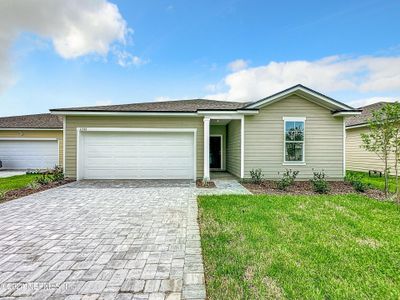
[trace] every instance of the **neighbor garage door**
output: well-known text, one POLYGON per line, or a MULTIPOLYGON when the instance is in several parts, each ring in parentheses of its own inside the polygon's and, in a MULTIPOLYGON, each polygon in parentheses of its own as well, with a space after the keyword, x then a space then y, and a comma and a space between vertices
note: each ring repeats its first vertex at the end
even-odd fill
POLYGON ((89 132, 82 132, 79 147, 79 179, 192 179, 194 176, 194 138, 193 132, 89 132))
POLYGON ((52 168, 56 165, 58 165, 58 142, 55 140, 0 140, 0 159, 3 165, 3 169, 39 169, 52 168))

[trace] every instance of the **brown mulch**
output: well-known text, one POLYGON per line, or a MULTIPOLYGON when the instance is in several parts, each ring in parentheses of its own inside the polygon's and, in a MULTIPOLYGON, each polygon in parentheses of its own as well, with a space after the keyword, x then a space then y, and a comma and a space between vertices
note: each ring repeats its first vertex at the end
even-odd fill
POLYGON ((28 187, 20 189, 14 190, 9 191, 5 193, 4 197, 0 200, 0 203, 6 202, 12 200, 22 197, 26 196, 39 192, 43 191, 60 186, 64 185, 65 184, 73 182, 74 180, 69 179, 65 179, 65 180, 57 182, 51 182, 45 185, 41 185, 36 189, 28 188, 28 187))
POLYGON ((205 184, 203 180, 199 179, 197 180, 196 181, 196 187, 199 188, 214 188, 216 187, 214 182, 210 181, 209 181, 205 184))
MULTIPOLYGON (((246 183, 242 183, 242 185, 254 194, 264 194, 287 195, 320 195, 314 191, 310 182, 308 181, 297 181, 285 191, 279 190, 276 186, 276 181, 264 181, 260 184, 246 183)), ((354 189, 349 182, 341 181, 329 181, 330 191, 328 194, 333 195, 357 193, 354 189)), ((369 189, 364 193, 358 193, 375 199, 381 200, 385 200, 384 192, 379 190, 373 189, 369 189)))

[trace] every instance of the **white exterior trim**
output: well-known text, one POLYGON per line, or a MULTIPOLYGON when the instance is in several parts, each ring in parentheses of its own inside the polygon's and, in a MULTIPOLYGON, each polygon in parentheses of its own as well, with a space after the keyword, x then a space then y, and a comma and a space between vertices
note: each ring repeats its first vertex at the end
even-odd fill
POLYGON ((343 159, 343 177, 347 176, 346 175, 346 133, 345 118, 343 118, 343 159))
MULTIPOLYGON (((210 134, 210 137, 220 137, 220 141, 221 155, 221 161, 220 168, 212 168, 212 170, 223 171, 225 170, 224 161, 224 154, 223 156, 224 150, 225 150, 223 146, 224 144, 224 136, 221 134, 210 134)), ((211 171, 211 168, 210 169, 211 171)))
POLYGON ((220 111, 222 110, 210 111, 202 110, 197 112, 198 115, 213 115, 213 116, 213 118, 217 118, 214 115, 230 115, 228 116, 235 115, 254 115, 259 113, 258 110, 247 111, 247 110, 228 111, 220 111))
POLYGON ((66 116, 63 116, 63 153, 62 162, 63 172, 65 176, 65 166, 66 166, 65 162, 66 140, 66 116))
POLYGON ((336 117, 340 116, 338 117, 343 116, 354 116, 359 115, 362 113, 360 112, 355 112, 347 111, 343 111, 341 112, 337 112, 332 114, 332 116, 336 117))
POLYGON ((204 170, 204 174, 203 178, 204 180, 208 180, 210 179, 209 160, 209 148, 210 126, 210 118, 205 116, 203 120, 204 124, 204 170))
POLYGON ((2 127, 4 128, 0 128, 0 131, 9 131, 7 130, 14 131, 60 131, 64 129, 58 128, 6 128, 2 127))
POLYGON ((244 129, 245 124, 245 120, 244 116, 242 116, 241 121, 241 153, 240 172, 242 180, 244 177, 244 157, 245 135, 245 127, 244 129))
POLYGON ((160 112, 102 112, 80 111, 50 111, 51 114, 58 115, 74 115, 95 116, 180 116, 184 117, 189 116, 198 116, 197 113, 186 113, 164 112, 166 113, 160 112))
POLYGON ((367 127, 370 125, 367 123, 363 124, 362 124, 350 126, 345 126, 347 130, 348 129, 359 128, 365 127, 367 127))
POLYGON ((283 161, 282 165, 289 165, 287 166, 294 165, 306 165, 305 152, 306 154, 306 147, 305 143, 306 137, 306 117, 283 117, 283 138, 284 147, 283 148, 283 161), (301 161, 286 161, 286 122, 304 122, 304 128, 303 147, 303 160, 301 161))
POLYGON ((196 155, 197 151, 196 150, 197 144, 196 140, 197 136, 197 128, 111 128, 107 127, 103 128, 94 127, 88 128, 81 128, 76 128, 77 132, 76 165, 76 176, 77 180, 81 180, 80 169, 80 154, 81 148, 80 149, 81 140, 81 132, 193 132, 193 157, 194 161, 193 170, 193 180, 196 180, 197 176, 197 160, 196 155))
POLYGON ((30 141, 28 140, 37 141, 41 141, 39 140, 46 141, 56 141, 59 139, 55 138, 0 138, 0 140, 7 140, 14 141, 12 140, 17 141, 19 140, 24 141, 30 141))
POLYGON ((326 97, 320 94, 319 94, 300 86, 296 86, 292 88, 283 92, 278 93, 273 96, 261 101, 248 106, 247 108, 258 108, 265 105, 269 104, 275 101, 280 99, 278 98, 282 98, 297 91, 301 91, 314 97, 315 97, 320 100, 336 107, 347 110, 349 109, 349 107, 341 104, 326 97))

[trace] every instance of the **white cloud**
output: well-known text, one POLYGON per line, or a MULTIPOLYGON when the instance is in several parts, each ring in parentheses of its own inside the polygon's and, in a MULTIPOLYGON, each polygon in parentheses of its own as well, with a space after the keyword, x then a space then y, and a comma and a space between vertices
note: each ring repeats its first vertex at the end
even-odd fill
POLYGON ((138 66, 142 65, 147 63, 148 62, 144 60, 137 56, 133 55, 127 51, 126 50, 122 50, 115 47, 112 51, 115 56, 116 56, 117 62, 121 67, 138 66))
POLYGON ((238 59, 233 61, 228 64, 228 69, 233 72, 239 71, 244 69, 248 67, 248 62, 246 60, 240 59, 238 59))
POLYGON ((169 97, 165 96, 159 96, 155 98, 154 101, 157 102, 161 102, 169 101, 173 100, 169 97))
POLYGON ((371 97, 369 98, 364 98, 356 100, 350 101, 349 104, 350 105, 353 107, 360 107, 368 105, 379 102, 393 102, 400 101, 400 97, 371 97))
POLYGON ((110 51, 110 46, 114 41, 124 45, 130 31, 117 6, 105 0, 1 0, 0 5, 0 92, 10 85, 11 67, 11 61, 10 49, 13 42, 21 32, 33 33, 43 38, 51 40, 55 50, 60 56, 66 59, 71 59, 90 54, 97 54, 105 56, 110 51))
POLYGON ((370 56, 363 56, 350 58, 341 56, 332 56, 313 61, 300 60, 298 61, 276 62, 271 62, 263 66, 248 68, 229 74, 224 78, 225 90, 206 96, 213 99, 247 101, 261 98, 300 83, 323 92, 339 92, 346 91, 358 93, 394 92, 400 92, 400 56, 390 56, 386 57, 370 56))

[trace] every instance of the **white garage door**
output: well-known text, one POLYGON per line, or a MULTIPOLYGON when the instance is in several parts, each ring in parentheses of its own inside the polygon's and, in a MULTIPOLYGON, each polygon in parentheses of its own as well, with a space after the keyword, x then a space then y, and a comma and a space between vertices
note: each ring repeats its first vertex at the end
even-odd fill
POLYGON ((79 167, 80 169, 79 178, 88 179, 190 179, 194 178, 194 141, 193 132, 81 132, 79 167))
POLYGON ((3 169, 39 169, 52 168, 56 165, 58 165, 58 142, 54 140, 0 140, 0 159, 3 165, 3 169))

